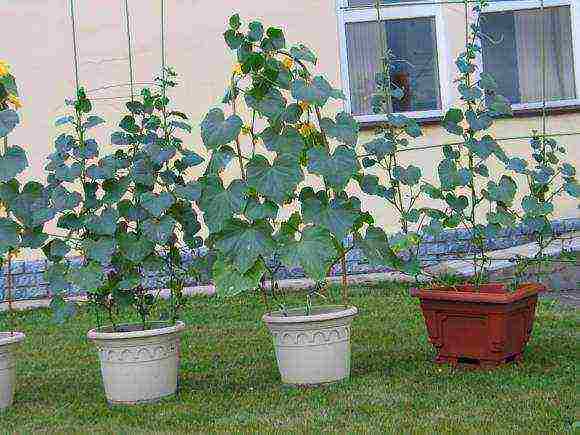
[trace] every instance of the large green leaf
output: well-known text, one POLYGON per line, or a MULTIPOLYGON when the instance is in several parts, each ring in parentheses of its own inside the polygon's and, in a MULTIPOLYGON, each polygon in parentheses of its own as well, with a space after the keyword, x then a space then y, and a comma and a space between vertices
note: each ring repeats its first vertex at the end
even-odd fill
POLYGON ((491 200, 507 205, 511 205, 514 199, 515 195, 517 191, 517 185, 513 179, 509 176, 503 175, 500 180, 498 184, 493 181, 489 181, 487 187, 488 195, 491 200))
POLYGON ((260 136, 264 142, 264 144, 269 151, 273 151, 279 154, 287 154, 298 157, 304 148, 305 144, 303 139, 299 132, 293 127, 286 127, 281 133, 277 133, 273 128, 269 127, 262 132, 260 136))
POLYGON ((148 219, 142 223, 143 232, 150 240, 155 242, 159 244, 166 244, 172 235, 175 228, 176 222, 172 217, 168 216, 164 216, 160 219, 148 219))
POLYGON ((366 258, 372 265, 381 266, 392 266, 395 258, 395 256, 390 247, 387 236, 383 230, 377 227, 370 226, 367 230, 364 238, 356 238, 356 246, 362 251, 366 258))
POLYGON ((245 97, 246 104, 251 108, 255 109, 258 113, 272 120, 278 119, 284 111, 286 107, 286 100, 276 88, 271 88, 266 95, 260 98, 250 93, 246 94, 245 97))
POLYGON ((271 201, 260 202, 253 198, 249 198, 246 208, 244 213, 247 218, 253 221, 267 219, 276 219, 278 212, 279 208, 277 204, 271 201))
POLYGON ((336 115, 335 121, 328 118, 323 118, 321 121, 321 128, 331 137, 338 139, 340 142, 350 146, 356 145, 358 138, 359 126, 357 121, 349 114, 345 112, 342 112, 336 115))
POLYGON ((246 203, 246 198, 247 186, 240 180, 234 180, 225 190, 222 181, 217 177, 211 176, 202 179, 202 195, 199 201, 199 206, 204 213, 204 220, 209 229, 212 233, 220 231, 225 221, 231 218, 234 214, 242 212, 246 203))
POLYGON ((206 147, 213 150, 222 145, 228 144, 238 137, 241 131, 243 124, 243 122, 239 116, 233 115, 226 119, 222 110, 214 107, 205 117, 201 124, 201 133, 203 141, 206 147))
POLYGON ((303 179, 303 173, 297 159, 287 154, 282 154, 275 159, 271 166, 266 158, 260 155, 256 155, 247 165, 247 173, 248 185, 254 188, 260 193, 267 197, 275 200, 280 203, 291 196, 297 186, 303 179))
POLYGON ((119 220, 119 215, 116 209, 108 208, 103 211, 100 215, 94 215, 89 218, 86 223, 87 228, 92 232, 99 235, 111 236, 115 234, 118 218, 119 220))
POLYGON ((190 182, 182 186, 177 185, 174 189, 175 195, 179 198, 189 201, 197 201, 201 196, 202 188, 200 184, 195 182, 190 182))
POLYGON ((106 282, 106 275, 101 265, 91 261, 88 265, 70 269, 67 275, 67 279, 78 288, 87 292, 92 292, 103 286, 106 282))
POLYGON ((335 151, 333 155, 329 156, 325 149, 320 147, 312 148, 308 151, 308 170, 313 173, 323 176, 325 181, 328 186, 341 191, 346 186, 349 181, 358 171, 359 167, 357 157, 355 151, 345 146, 339 146, 335 151))
POLYGON ((575 198, 580 198, 580 183, 575 180, 571 180, 567 182, 566 183, 564 187, 566 192, 571 196, 575 198))
POLYGON ((150 241, 133 233, 126 233, 118 236, 118 241, 119 247, 123 255, 132 262, 139 265, 154 249, 154 244, 150 241))
POLYGON ((393 169, 393 178, 399 181, 403 184, 409 186, 413 186, 419 183, 421 176, 421 169, 413 165, 410 165, 406 168, 399 166, 395 166, 393 169))
POLYGON ((19 227, 17 223, 9 219, 5 218, 0 218, 0 251, 4 252, 10 248, 18 248, 20 240, 19 233, 19 227))
POLYGON ((299 101, 303 101, 320 107, 325 105, 329 98, 336 98, 340 97, 337 93, 323 76, 317 76, 309 83, 302 79, 294 80, 291 84, 291 91, 293 98, 299 101))
POLYGON ((309 48, 302 44, 291 47, 289 52, 293 59, 300 61, 304 60, 311 63, 315 65, 317 62, 317 57, 309 48))
POLYGON ((272 237, 273 230, 266 222, 262 221, 251 224, 235 219, 227 222, 222 231, 216 236, 215 247, 223 254, 228 257, 241 273, 245 273, 252 268, 259 258, 267 259, 274 251, 276 247, 275 242, 272 237))
POLYGON ((383 137, 378 137, 369 142, 363 145, 367 152, 372 154, 376 156, 381 161, 385 156, 393 154, 396 150, 396 146, 394 142, 383 137))
POLYGON ((159 194, 151 193, 152 192, 147 192, 141 195, 140 200, 141 206, 146 210, 152 215, 159 218, 173 205, 175 201, 173 195, 167 192, 163 192, 159 194))
POLYGON ((324 280, 328 273, 329 268, 331 267, 338 255, 333 243, 332 238, 328 231, 319 227, 308 227, 302 233, 300 241, 293 240, 283 246, 280 252, 280 259, 285 266, 290 267, 300 266, 305 271, 306 275, 316 281, 320 281, 324 280))
POLYGON ((85 253, 87 257, 98 262, 103 265, 109 264, 112 257, 115 251, 116 247, 116 242, 114 238, 108 237, 102 237, 95 241, 93 240, 87 239, 83 241, 83 248, 85 253))
POLYGON ((316 196, 308 196, 302 199, 302 211, 305 222, 312 223, 325 228, 339 240, 343 240, 347 235, 359 217, 359 212, 349 205, 340 200, 334 199, 329 202, 316 196))
POLYGON ((10 109, 0 110, 0 138, 4 138, 15 129, 19 122, 19 116, 15 111, 10 109))
POLYGON ((5 154, 0 157, 0 182, 7 182, 18 175, 28 167, 28 161, 24 150, 18 146, 9 146, 7 149, 5 154))
POLYGON ((217 259, 213 266, 213 279, 218 297, 231 297, 246 291, 251 291, 259 287, 261 279, 266 270, 263 261, 259 260, 245 273, 242 273, 227 259, 222 257, 217 259))

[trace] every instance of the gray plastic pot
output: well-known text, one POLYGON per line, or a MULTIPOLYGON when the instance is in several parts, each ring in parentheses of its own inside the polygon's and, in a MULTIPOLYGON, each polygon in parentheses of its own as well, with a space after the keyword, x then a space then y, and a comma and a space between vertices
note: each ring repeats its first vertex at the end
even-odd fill
POLYGON ((99 353, 103 382, 107 400, 111 404, 133 404, 154 402, 164 397, 175 394, 177 387, 177 380, 179 368, 179 345, 180 336, 186 327, 182 321, 170 326, 163 322, 153 322, 148 324, 152 329, 142 330, 141 324, 134 324, 122 325, 118 328, 123 332, 112 332, 111 326, 92 330, 88 332, 87 336, 95 345, 99 353))
POLYGON ((16 383, 16 359, 15 350, 25 338, 24 334, 20 332, 0 332, 0 410, 10 407, 12 405, 16 383))
POLYGON ((313 307, 310 316, 303 315, 304 309, 289 310, 287 317, 280 311, 264 314, 263 319, 272 334, 279 369, 283 383, 294 385, 312 385, 337 382, 349 377, 351 359, 350 338, 351 324, 358 311, 356 307, 334 306, 313 307))

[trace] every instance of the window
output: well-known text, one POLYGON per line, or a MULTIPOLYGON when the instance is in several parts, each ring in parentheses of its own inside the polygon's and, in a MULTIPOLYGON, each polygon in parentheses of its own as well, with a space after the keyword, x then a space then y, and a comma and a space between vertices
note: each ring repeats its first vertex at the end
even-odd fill
MULTIPOLYGON (((372 121, 381 119, 385 116, 372 114, 371 98, 376 89, 376 74, 380 72, 381 48, 387 46, 391 53, 391 81, 393 86, 404 90, 403 99, 393 99, 393 111, 417 117, 441 116, 444 98, 440 77, 445 77, 439 48, 442 44, 438 29, 442 27, 441 23, 440 8, 433 6, 417 5, 386 6, 381 8, 381 23, 377 23, 377 13, 374 7, 374 0, 345 0, 339 3, 339 20, 341 28, 341 50, 343 86, 347 94, 347 105, 349 110, 360 121, 372 121)), ((387 0, 382 0, 383 4, 391 3, 387 0)), ((396 3, 405 3, 400 0, 396 3)))
MULTIPOLYGON (((485 35, 482 46, 482 56, 483 70, 493 75, 499 85, 499 93, 507 98, 514 105, 514 109, 536 107, 542 102, 544 94, 551 106, 578 104, 580 79, 578 52, 573 49, 578 43, 575 39, 579 18, 573 19, 578 12, 579 5, 573 5, 573 1, 559 1, 551 3, 561 5, 547 7, 543 10, 537 7, 539 2, 527 2, 529 6, 517 8, 512 0, 511 5, 492 5, 494 11, 484 13, 481 19, 482 30, 485 35), (544 82, 543 63, 546 69, 544 82)), ((551 5, 549 0, 545 0, 545 5, 551 5)))

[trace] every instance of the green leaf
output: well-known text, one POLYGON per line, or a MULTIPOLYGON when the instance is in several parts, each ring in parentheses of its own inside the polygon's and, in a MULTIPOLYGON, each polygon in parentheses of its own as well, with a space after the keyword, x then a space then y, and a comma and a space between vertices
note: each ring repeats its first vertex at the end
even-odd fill
POLYGON ((565 187, 565 191, 571 196, 575 198, 580 198, 580 183, 577 181, 574 180, 566 182, 565 187))
POLYGON ((11 248, 17 248, 20 242, 19 231, 19 227, 17 223, 10 220, 6 218, 0 218, 0 251, 5 252, 11 248))
POLYGON ((57 324, 62 324, 76 315, 77 311, 77 304, 71 301, 67 301, 59 294, 52 297, 49 307, 53 313, 52 320, 57 324))
MULTIPOLYGON (((279 50, 284 49, 286 45, 284 34, 282 30, 277 28, 271 27, 267 29, 266 34, 268 38, 268 45, 271 45, 272 48, 279 50)), ((269 48, 271 47, 266 47, 269 48)))
POLYGON ((263 261, 258 261, 245 273, 240 273, 232 263, 226 259, 218 257, 217 261, 214 264, 212 273, 217 295, 220 297, 231 297, 247 291, 251 291, 259 287, 261 279, 266 271, 263 261))
POLYGON ((181 161, 185 166, 190 167, 194 167, 199 165, 203 163, 204 159, 196 153, 193 151, 185 149, 182 149, 181 152, 182 156, 181 161))
POLYGON ((488 196, 492 201, 495 201, 506 205, 510 205, 513 201, 517 190, 517 185, 510 176, 503 175, 500 180, 497 184, 493 181, 489 181, 487 186, 488 196))
POLYGON ((263 38, 264 32, 264 28, 263 26, 260 22, 256 21, 252 21, 254 22, 250 22, 248 26, 249 30, 248 37, 249 40, 254 42, 258 42, 263 38))
POLYGON ((526 214, 530 215, 534 217, 539 216, 546 216, 550 214, 554 211, 554 204, 547 202, 539 202, 538 199, 532 196, 528 195, 522 199, 522 208, 526 214))
POLYGON ((130 261, 135 264, 139 264, 154 250, 154 244, 150 241, 133 233, 123 233, 118 236, 118 242, 121 253, 130 261))
POLYGON ((330 268, 338 255, 331 236, 327 230, 319 227, 308 227, 302 233, 301 239, 297 241, 293 240, 289 243, 283 246, 280 252, 280 259, 283 264, 288 267, 301 266, 307 276, 317 281, 323 281, 327 275, 330 268))
POLYGON ((259 98, 250 93, 246 93, 245 98, 246 103, 249 107, 255 109, 260 114, 271 120, 277 120, 282 114, 286 107, 286 101, 278 89, 274 88, 271 88, 266 95, 259 98))
POLYGON ((253 198, 249 198, 246 208, 244 213, 247 218, 253 221, 259 220, 270 219, 276 219, 278 212, 278 205, 271 201, 265 201, 262 203, 253 198))
POLYGON ((498 85, 495 79, 491 74, 484 72, 480 73, 479 87, 487 91, 495 91, 498 89, 498 85))
POLYGON ((119 216, 117 210, 110 208, 103 210, 100 216, 98 215, 94 215, 89 218, 86 223, 87 228, 92 232, 99 235, 111 236, 115 234, 116 230, 117 223, 119 216))
POLYGON ((395 143, 383 137, 378 137, 368 143, 364 144, 364 147, 367 152, 372 154, 376 156, 381 161, 385 156, 390 155, 394 153, 396 149, 395 143))
POLYGON ((329 98, 337 96, 332 87, 324 77, 320 76, 316 76, 309 85, 305 80, 301 79, 294 80, 291 84, 291 92, 294 99, 298 101, 303 101, 321 107, 325 105, 329 98))
POLYGON ((275 158, 272 166, 264 156, 257 155, 251 159, 247 166, 247 175, 248 185, 254 188, 260 193, 267 197, 275 200, 282 204, 287 198, 291 197, 298 184, 303 180, 303 173, 297 159, 287 154, 283 154, 275 158))
POLYGON ((325 149, 320 147, 312 148, 308 151, 308 170, 313 173, 323 176, 325 181, 328 186, 338 190, 344 189, 350 180, 355 176, 359 169, 358 160, 355 151, 345 146, 338 146, 333 155, 329 156, 325 149))
POLYGON ((232 29, 237 30, 240 28, 241 24, 241 22, 239 14, 236 13, 229 18, 229 25, 232 29))
POLYGON ((171 194, 167 192, 163 192, 159 194, 151 193, 152 192, 147 192, 141 195, 140 200, 141 206, 146 210, 152 215, 156 217, 161 217, 175 202, 174 198, 171 194))
POLYGON ((144 234, 151 240, 159 244, 163 244, 167 243, 172 235, 175 228, 176 222, 174 219, 168 216, 164 216, 160 219, 149 219, 143 222, 142 226, 144 234))
POLYGON ((179 198, 190 201, 197 201, 201 196, 202 188, 200 184, 195 182, 190 182, 182 186, 177 185, 174 189, 175 195, 179 198))
POLYGON ((94 115, 90 115, 87 119, 82 125, 83 129, 87 130, 99 125, 104 124, 105 120, 100 117, 94 115))
POLYGON ((0 138, 4 138, 15 129, 19 122, 19 117, 17 113, 13 110, 10 109, 0 110, 0 138))
POLYGON ((135 118, 131 115, 125 115, 122 119, 119 124, 119 127, 125 131, 132 134, 135 134, 140 132, 140 128, 136 123, 135 118))
POLYGON ((231 147, 227 146, 223 146, 218 149, 213 151, 208 165, 205 172, 205 175, 217 175, 227 167, 231 161, 235 156, 235 152, 231 147))
POLYGON ((221 180, 213 175, 205 178, 202 182, 202 195, 199 201, 199 207, 204 213, 204 220, 209 229, 212 233, 220 231, 225 221, 231 218, 234 214, 243 212, 246 202, 246 198, 247 186, 240 180, 234 180, 225 190, 221 180))
POLYGON ((381 228, 370 226, 367 230, 364 238, 356 238, 356 245, 362 252, 366 258, 372 265, 381 266, 392 266, 396 257, 389 245, 387 236, 381 228))
POLYGON ((340 142, 350 146, 356 145, 358 138, 359 126, 357 121, 349 114, 342 112, 336 115, 336 122, 328 118, 323 118, 321 121, 321 129, 327 133, 331 137, 338 139, 340 142))
POLYGON ((304 140, 298 131, 293 127, 288 126, 279 134, 271 127, 265 129, 260 135, 267 149, 278 154, 288 154, 297 157, 300 155, 305 146, 304 140))
POLYGON ((527 170, 528 162, 521 158, 515 157, 510 159, 509 158, 508 169, 509 169, 521 174, 526 174, 527 170))
POLYGON ((498 146, 497 142, 489 135, 484 135, 481 140, 473 139, 475 140, 469 140, 465 142, 466 147, 475 154, 475 155, 484 160, 493 154, 498 146))
POLYGON ((272 237, 273 228, 262 220, 251 225, 245 222, 235 219, 227 222, 220 233, 216 236, 215 247, 230 260, 241 273, 245 273, 253 267, 259 258, 267 259, 274 252, 276 245, 272 237))
POLYGON ((495 95, 489 107, 491 111, 498 115, 512 115, 513 113, 510 102, 504 97, 500 95, 495 95))
POLYGON ((338 199, 334 199, 330 202, 315 196, 308 196, 302 199, 302 212, 305 221, 325 228, 339 240, 343 240, 353 227, 359 216, 359 212, 353 208, 350 204, 346 204, 338 199))
POLYGON ((226 120, 223 112, 221 109, 215 108, 208 113, 201 124, 201 134, 205 146, 212 150, 222 145, 228 144, 238 137, 241 131, 243 124, 242 119, 236 115, 232 115, 226 120))
POLYGON ((317 61, 317 57, 309 48, 302 44, 300 44, 290 48, 290 54, 294 60, 303 60, 311 63, 316 65, 317 61))
POLYGON ((96 261, 102 265, 108 265, 116 249, 116 243, 115 239, 108 237, 102 237, 95 241, 93 240, 87 239, 83 241, 83 249, 88 258, 96 261))
POLYGON ((480 88, 476 87, 477 86, 469 87, 463 83, 459 85, 458 89, 461 95, 465 101, 471 102, 475 102, 481 98, 482 98, 483 94, 480 88))
POLYGON ((154 177, 154 170, 152 165, 148 158, 140 158, 133 163, 133 167, 131 169, 130 174, 134 182, 140 184, 148 186, 153 186, 155 182, 154 177))
POLYGON ((226 43, 230 49, 235 50, 236 50, 241 47, 242 44, 244 40, 244 36, 239 32, 235 30, 231 29, 228 29, 223 35, 226 43))
POLYGON ((88 265, 70 269, 67 275, 67 279, 79 289, 88 292, 92 292, 103 286, 106 282, 107 278, 103 270, 102 266, 91 261, 88 265))
POLYGON ((7 148, 5 155, 0 157, 0 182, 8 182, 26 169, 28 165, 28 161, 24 150, 18 146, 11 146, 7 148))
POLYGON ((173 127, 187 132, 187 133, 191 133, 192 131, 192 127, 187 123, 181 121, 173 120, 169 122, 169 125, 173 127))
POLYGON ((399 166, 395 166, 393 169, 393 177, 400 182, 405 185, 412 186, 418 184, 420 180, 422 174, 420 168, 413 165, 411 165, 406 168, 399 166))

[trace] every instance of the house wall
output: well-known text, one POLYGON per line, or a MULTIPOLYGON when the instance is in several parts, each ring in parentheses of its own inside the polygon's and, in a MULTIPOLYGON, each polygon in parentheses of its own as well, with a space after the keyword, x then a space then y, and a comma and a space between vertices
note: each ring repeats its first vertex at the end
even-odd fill
MULTIPOLYGON (((222 39, 228 17, 238 11, 244 20, 261 19, 268 25, 283 27, 289 42, 304 42, 319 55, 319 68, 337 88, 341 85, 336 7, 334 0, 167 0, 167 62, 180 74, 181 86, 174 94, 176 105, 191 116, 194 132, 185 142, 196 149, 201 143, 198 125, 209 107, 217 104, 221 98, 233 64, 232 58, 222 39)), ((0 32, 3 38, 13 36, 13 43, 3 44, 1 56, 12 65, 20 87, 23 105, 21 126, 9 137, 12 143, 24 145, 29 154, 30 168, 22 177, 44 179, 43 167, 59 130, 54 127, 54 119, 65 112, 64 99, 74 95, 73 57, 68 0, 4 0, 0 10, 0 32)), ((77 18, 80 82, 89 90, 129 81, 125 31, 121 0, 77 1, 77 18)), ((135 82, 149 82, 160 69, 160 0, 129 0, 133 29, 135 82)), ((449 76, 440 78, 444 84, 453 89, 454 57, 464 43, 464 18, 462 6, 447 6, 444 12, 448 45, 442 48, 448 61, 449 76)), ((102 144, 106 144, 109 132, 120 118, 123 107, 123 99, 102 99, 94 102, 95 111, 108 120, 108 124, 95 130, 102 144)), ((528 135, 532 129, 541 129, 541 121, 537 116, 499 121, 493 131, 499 137, 528 135)), ((439 150, 401 154, 402 160, 423 167, 428 177, 433 177, 439 157, 439 150)), ((580 113, 551 116, 547 123, 548 132, 566 133, 580 128, 580 113)), ((373 212, 379 223, 392 230, 397 228, 396 217, 383 202, 366 198, 363 206, 373 212)), ((434 125, 424 128, 424 136, 416 141, 415 146, 438 144, 456 140, 434 125)), ((566 199, 557 202, 557 217, 578 217, 577 201, 566 199)), ((570 160, 578 167, 580 160, 579 136, 569 136, 560 141, 568 147, 570 160)), ((129 95, 128 86, 89 92, 93 98, 115 98, 129 95)), ((504 141, 505 148, 517 155, 525 151, 526 141, 504 141)), ((369 138, 372 132, 367 130, 361 136, 361 143, 369 138)), ((342 108, 337 103, 331 110, 338 111, 342 108)))

